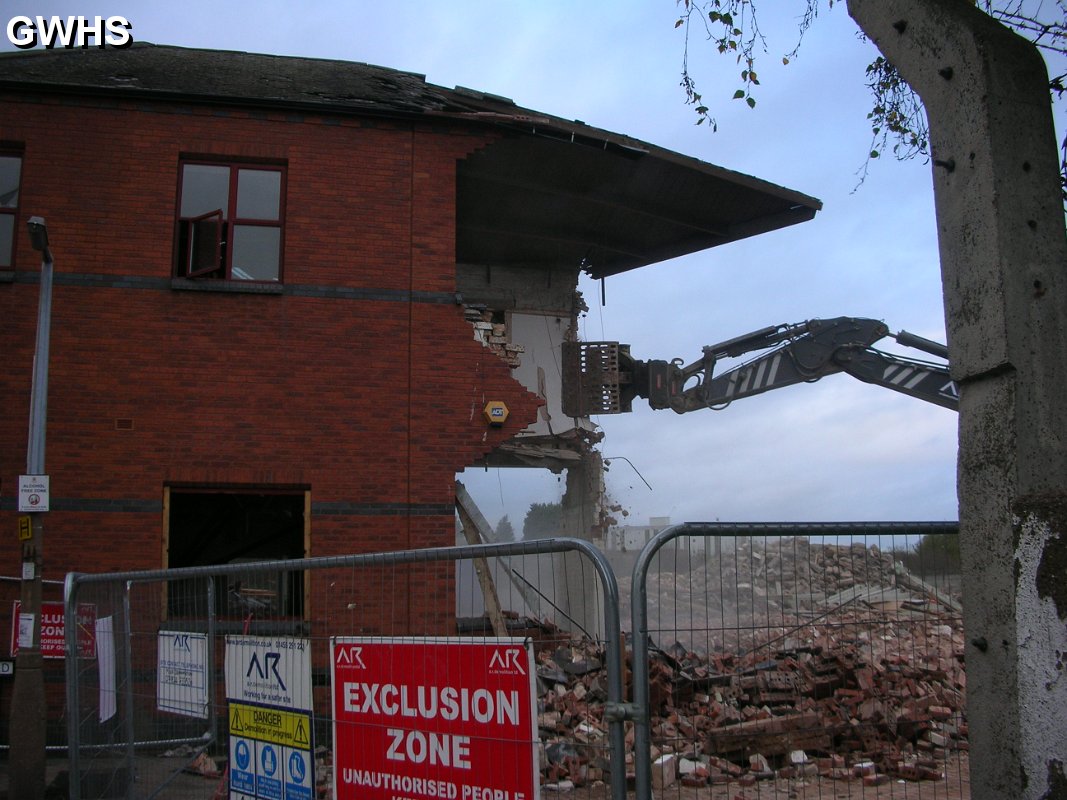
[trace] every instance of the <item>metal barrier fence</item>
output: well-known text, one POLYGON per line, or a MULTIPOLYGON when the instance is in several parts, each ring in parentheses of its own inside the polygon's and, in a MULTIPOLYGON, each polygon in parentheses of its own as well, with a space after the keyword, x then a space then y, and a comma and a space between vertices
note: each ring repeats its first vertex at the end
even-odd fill
POLYGON ((825 524, 688 524, 671 527, 653 538, 637 557, 632 578, 635 797, 735 798, 774 797, 968 798, 962 621, 958 576, 951 576, 952 552, 959 553, 957 523, 833 523, 825 524))
POLYGON ((378 797, 430 800, 535 800, 537 795, 624 799, 629 784, 636 800, 673 795, 691 800, 779 797, 968 798, 962 626, 957 575, 952 575, 951 546, 916 546, 958 541, 956 523, 834 523, 830 524, 686 524, 660 533, 639 554, 631 577, 617 582, 600 551, 579 540, 554 540, 153 572, 69 576, 66 597, 68 662, 69 797, 82 798, 378 797), (514 753, 475 763, 478 738, 506 738, 489 731, 437 738, 433 716, 462 709, 476 722, 507 721, 520 712, 503 688, 461 699, 461 666, 449 660, 440 636, 494 649, 497 673, 515 673, 528 642, 537 675, 536 727, 514 745, 537 756, 531 796, 499 788, 514 772, 514 753), (632 591, 632 703, 624 703, 619 591, 632 591), (453 783, 416 782, 425 759, 466 770, 453 783), (474 575, 491 574, 502 611, 494 631, 474 575), (306 675, 287 681, 290 696, 248 696, 294 671, 303 658, 311 663, 306 675), (373 747, 388 748, 408 783, 380 785, 388 771, 373 747), (409 672, 417 659, 403 654, 412 636, 422 636, 424 672, 409 672), (384 709, 412 717, 410 727, 388 719, 355 717, 384 709), (373 677, 349 679, 343 669, 363 663, 373 677), (294 781, 290 757, 310 776, 294 781), (384 667, 371 660, 383 651, 393 654, 384 667), (233 795, 230 768, 242 772, 233 795), (419 696, 418 685, 441 691, 419 696), (271 769, 287 777, 271 784, 271 769))
POLYGON ((279 800, 369 797, 445 800, 531 800, 554 791, 622 800, 626 792, 618 583, 600 552, 582 540, 550 540, 144 572, 67 576, 66 625, 69 795, 73 800, 104 798, 275 798, 279 800), (483 615, 469 564, 494 575, 500 614, 483 615))

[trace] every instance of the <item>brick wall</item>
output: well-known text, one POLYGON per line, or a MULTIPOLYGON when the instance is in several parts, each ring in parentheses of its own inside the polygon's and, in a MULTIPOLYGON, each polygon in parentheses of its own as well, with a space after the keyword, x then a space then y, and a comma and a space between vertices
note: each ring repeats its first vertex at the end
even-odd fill
MULTIPOLYGON (((59 578, 67 571, 157 568, 163 564, 163 486, 170 484, 308 487, 314 504, 327 504, 333 512, 312 518, 312 555, 451 544, 454 474, 534 420, 537 400, 512 379, 507 364, 475 341, 461 307, 455 304, 455 161, 491 141, 484 132, 410 123, 169 105, 52 98, 32 102, 11 94, 0 97, 0 142, 24 147, 14 276, 0 287, 0 332, 6 368, 0 376, 0 526, 14 531, 16 480, 24 470, 39 261, 24 232, 29 215, 47 218, 55 262, 47 456, 53 503, 46 525, 45 578, 59 578), (180 156, 184 155, 280 160, 288 166, 282 295, 179 291, 170 285, 180 156), (487 428, 480 411, 489 399, 504 400, 512 411, 504 428, 487 428)), ((0 537, 0 574, 18 574, 18 545, 13 536, 0 537)))

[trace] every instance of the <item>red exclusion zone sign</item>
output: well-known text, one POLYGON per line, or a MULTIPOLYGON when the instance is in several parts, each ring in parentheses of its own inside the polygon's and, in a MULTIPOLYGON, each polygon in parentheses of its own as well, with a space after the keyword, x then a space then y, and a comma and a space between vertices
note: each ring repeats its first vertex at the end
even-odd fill
POLYGON ((539 797, 537 734, 532 647, 523 639, 509 638, 482 641, 450 638, 412 638, 378 639, 337 637, 331 641, 335 789, 337 800, 535 800, 539 797))
MULTIPOLYGON (((60 601, 41 601, 41 622, 39 638, 39 649, 43 658, 65 658, 65 628, 64 603, 60 601)), ((81 658, 96 659, 96 606, 88 603, 78 603, 76 615, 77 633, 76 639, 78 656, 81 658)), ((18 624, 21 614, 21 601, 16 599, 13 603, 10 654, 15 658, 19 649, 19 633, 18 624)))

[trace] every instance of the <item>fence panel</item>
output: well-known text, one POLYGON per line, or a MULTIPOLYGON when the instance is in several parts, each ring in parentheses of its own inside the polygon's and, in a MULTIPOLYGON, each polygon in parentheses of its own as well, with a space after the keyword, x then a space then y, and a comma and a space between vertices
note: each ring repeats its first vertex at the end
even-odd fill
POLYGON ((633 568, 631 601, 634 632, 634 705, 649 711, 636 720, 635 745, 637 797, 738 798, 969 798, 957 523, 715 524, 683 524, 663 531, 646 545, 633 568))
MULTIPOLYGON (((553 540, 147 572, 67 576, 67 619, 92 609, 92 651, 67 660, 67 715, 70 750, 70 797, 79 800, 102 798, 255 798, 376 797, 418 800, 531 800, 557 792, 620 800, 626 795, 618 584, 599 551, 579 539, 553 540), (493 620, 485 616, 473 564, 489 573, 502 613, 493 620), (578 585, 586 586, 579 604, 570 596, 578 585)), ((76 633, 67 625, 67 652, 75 652, 76 633)))

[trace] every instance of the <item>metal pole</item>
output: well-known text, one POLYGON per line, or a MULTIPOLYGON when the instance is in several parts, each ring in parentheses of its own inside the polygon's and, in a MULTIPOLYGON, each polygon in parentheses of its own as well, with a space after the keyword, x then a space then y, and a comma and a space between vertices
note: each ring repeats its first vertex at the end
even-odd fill
MULTIPOLYGON (((32 512, 31 538, 23 542, 22 559, 22 583, 20 595, 19 646, 16 659, 10 722, 10 796, 30 800, 43 800, 46 782, 45 761, 47 708, 44 687, 40 641, 42 602, 43 536, 43 512, 32 512)), ((32 377, 27 458, 27 475, 44 475, 53 261, 47 242, 47 234, 43 219, 34 217, 29 220, 30 236, 34 248, 42 252, 37 331, 32 377)))
POLYGON ((123 663, 125 690, 124 696, 127 743, 125 756, 126 778, 126 795, 130 800, 134 797, 136 774, 136 756, 135 745, 136 739, 132 652, 133 647, 132 636, 131 604, 130 599, 132 581, 127 581, 124 586, 123 599, 123 616, 124 656, 123 663))
POLYGON ((69 792, 69 800, 81 800, 80 759, 81 752, 80 707, 80 666, 77 647, 77 631, 75 626, 70 624, 76 617, 76 611, 78 604, 78 574, 71 572, 65 577, 64 594, 65 643, 65 660, 67 724, 69 792))

